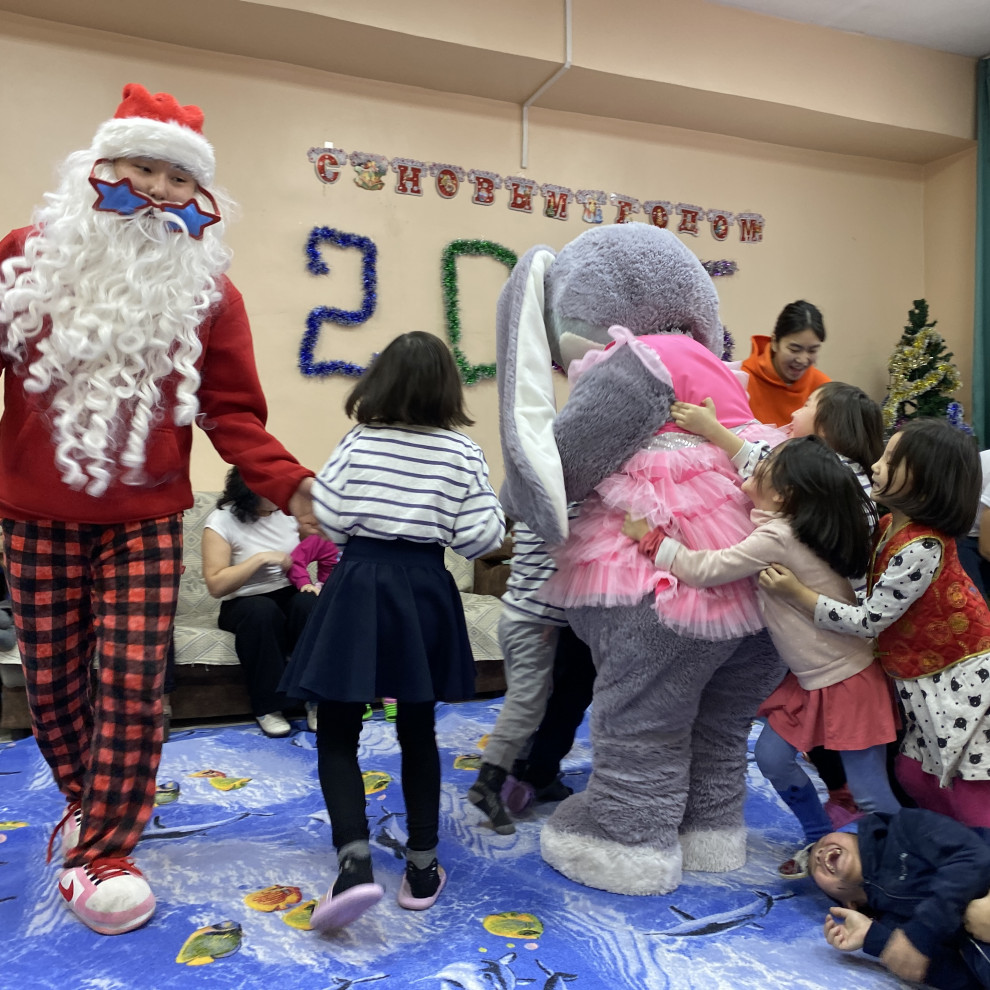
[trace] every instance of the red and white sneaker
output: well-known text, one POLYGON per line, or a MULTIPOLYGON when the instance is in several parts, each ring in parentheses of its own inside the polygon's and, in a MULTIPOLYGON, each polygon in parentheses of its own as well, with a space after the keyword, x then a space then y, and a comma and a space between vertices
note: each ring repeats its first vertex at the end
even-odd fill
POLYGON ((96 860, 84 866, 63 869, 59 874, 58 889, 71 911, 87 926, 98 933, 108 935, 120 934, 136 929, 148 921, 154 912, 156 903, 152 891, 133 861, 124 857, 109 857, 96 860))
POLYGON ((80 840, 82 815, 80 801, 70 802, 62 818, 53 830, 49 839, 46 862, 50 862, 52 858, 52 849, 57 836, 60 842, 60 849, 63 857, 78 845, 80 840))

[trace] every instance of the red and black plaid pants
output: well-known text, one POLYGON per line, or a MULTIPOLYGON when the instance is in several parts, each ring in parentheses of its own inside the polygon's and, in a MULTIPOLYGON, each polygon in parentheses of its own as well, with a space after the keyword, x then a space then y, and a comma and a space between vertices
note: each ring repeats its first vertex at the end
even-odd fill
POLYGON ((80 845, 66 857, 66 866, 79 866, 101 857, 127 855, 134 848, 152 811, 163 736, 162 693, 166 656, 171 640, 182 556, 181 513, 163 518, 111 525, 3 520, 9 583, 35 738, 59 788, 69 801, 81 801, 83 815, 80 845))

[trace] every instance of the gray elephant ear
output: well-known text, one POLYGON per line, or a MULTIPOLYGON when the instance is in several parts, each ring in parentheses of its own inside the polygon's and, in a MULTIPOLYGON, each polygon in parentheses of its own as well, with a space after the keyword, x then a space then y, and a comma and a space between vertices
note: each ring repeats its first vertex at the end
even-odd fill
POLYGON ((499 297, 496 320, 497 378, 500 413, 500 432, 506 480, 499 496, 508 515, 527 524, 547 543, 561 543, 567 536, 567 504, 562 466, 552 430, 556 412, 551 351, 544 314, 544 280, 556 257, 551 248, 538 246, 529 250, 517 263, 499 297))

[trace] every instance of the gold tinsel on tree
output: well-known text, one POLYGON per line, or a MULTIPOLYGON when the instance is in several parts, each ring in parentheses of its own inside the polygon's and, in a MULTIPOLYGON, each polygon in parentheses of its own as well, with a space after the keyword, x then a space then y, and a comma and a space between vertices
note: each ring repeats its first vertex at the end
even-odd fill
POLYGON ((888 393, 882 407, 885 430, 890 434, 906 420, 917 417, 946 418, 956 426, 966 428, 962 420, 962 406, 950 397, 960 387, 961 381, 958 371, 952 362, 953 354, 946 350, 944 338, 934 330, 937 321, 928 322, 928 305, 925 299, 915 300, 908 317, 909 321, 888 363, 890 380, 888 393))

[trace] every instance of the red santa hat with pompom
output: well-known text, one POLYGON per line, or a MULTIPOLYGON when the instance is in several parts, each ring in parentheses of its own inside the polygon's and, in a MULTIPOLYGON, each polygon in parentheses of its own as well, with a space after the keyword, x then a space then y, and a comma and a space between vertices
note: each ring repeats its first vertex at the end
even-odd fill
POLYGON ((211 186, 215 173, 215 157, 213 147, 202 135, 204 115, 198 106, 181 106, 171 94, 163 93, 152 94, 140 84, 130 83, 123 88, 123 98, 114 116, 99 127, 94 138, 93 148, 98 158, 146 157, 167 161, 188 171, 203 186, 211 186))

